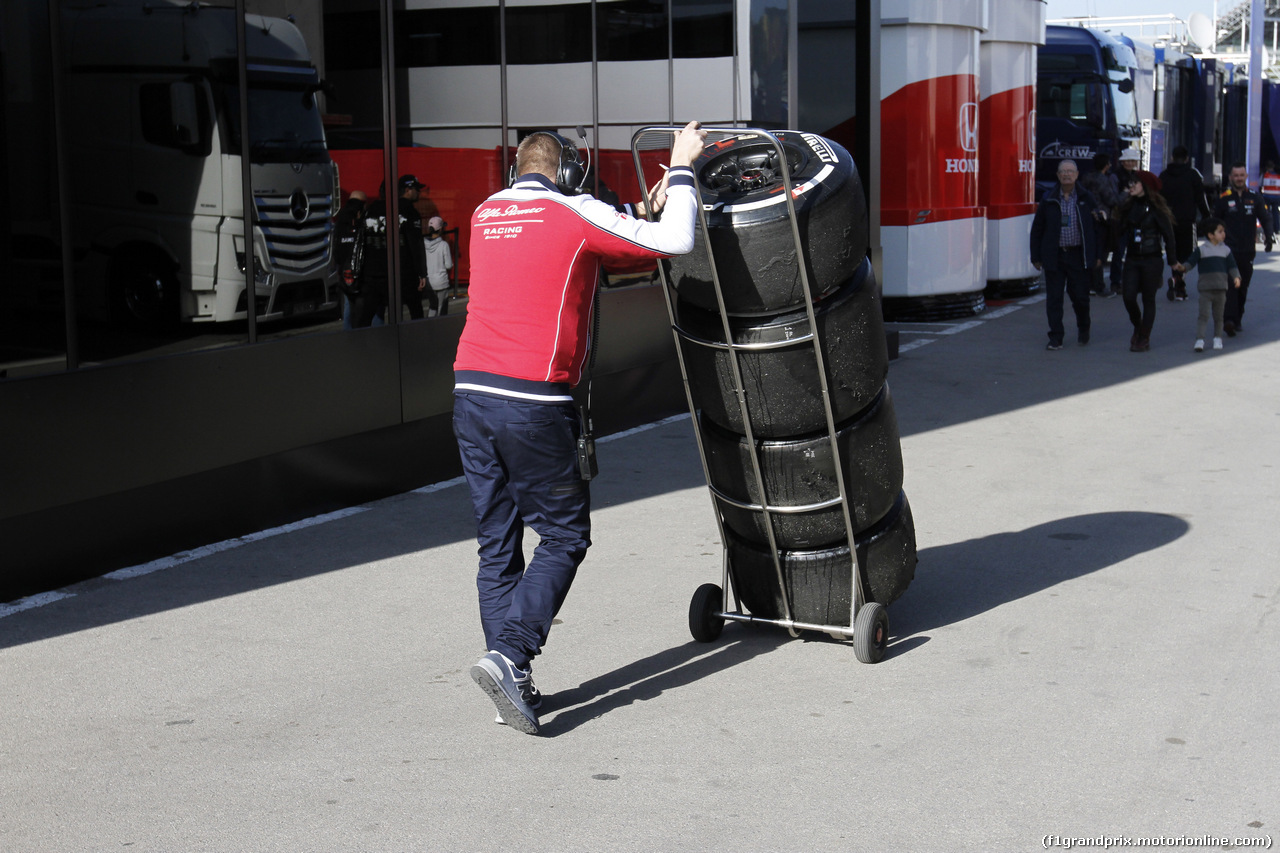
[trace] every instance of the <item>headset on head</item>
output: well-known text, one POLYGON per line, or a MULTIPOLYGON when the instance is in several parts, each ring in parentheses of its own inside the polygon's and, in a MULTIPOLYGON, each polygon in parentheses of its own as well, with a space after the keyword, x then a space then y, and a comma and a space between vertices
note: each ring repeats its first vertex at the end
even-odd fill
MULTIPOLYGON (((585 192, 585 185, 587 177, 587 169, 584 165, 578 147, 565 137, 553 131, 536 131, 533 135, 544 135, 553 139, 560 145, 560 156, 555 181, 557 188, 567 195, 576 195, 585 192)), ((514 162, 510 168, 509 185, 514 184, 516 177, 516 167, 514 162)))

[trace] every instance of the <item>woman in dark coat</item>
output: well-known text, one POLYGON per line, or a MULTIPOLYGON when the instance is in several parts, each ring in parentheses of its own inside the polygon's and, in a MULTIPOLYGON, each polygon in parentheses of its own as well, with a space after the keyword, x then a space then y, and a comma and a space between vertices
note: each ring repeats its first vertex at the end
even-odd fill
POLYGON ((1161 193, 1161 180, 1151 172, 1140 170, 1133 173, 1137 179, 1127 188, 1128 197, 1121 205, 1115 218, 1118 242, 1127 247, 1123 277, 1123 300, 1135 330, 1129 345, 1132 352, 1148 351, 1156 308, 1156 297, 1163 283, 1164 260, 1166 256, 1171 268, 1180 269, 1176 258, 1172 213, 1161 193), (1139 294, 1142 299, 1141 311, 1138 304, 1139 294))

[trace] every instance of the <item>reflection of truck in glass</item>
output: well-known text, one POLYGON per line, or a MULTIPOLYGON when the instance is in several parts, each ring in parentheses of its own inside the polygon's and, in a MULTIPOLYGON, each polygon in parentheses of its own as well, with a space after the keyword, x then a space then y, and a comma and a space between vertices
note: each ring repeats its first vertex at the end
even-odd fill
POLYGON ((261 320, 307 314, 335 308, 338 294, 332 258, 331 220, 337 195, 337 170, 328 152, 315 95, 322 85, 299 30, 288 20, 247 15, 246 22, 250 138, 246 147, 241 130, 234 9, 152 1, 67 8, 64 19, 67 116, 76 116, 77 126, 68 129, 73 232, 77 255, 91 266, 79 295, 88 310, 108 309, 113 317, 150 324, 178 318, 191 323, 244 319, 246 310, 242 156, 250 157, 254 212, 253 249, 256 307, 261 320))

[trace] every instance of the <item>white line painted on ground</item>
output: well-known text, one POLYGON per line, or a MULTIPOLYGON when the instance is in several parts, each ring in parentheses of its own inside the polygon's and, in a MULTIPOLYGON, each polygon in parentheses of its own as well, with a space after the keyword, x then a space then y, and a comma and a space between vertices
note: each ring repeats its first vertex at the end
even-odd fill
POLYGON ((368 506, 357 506, 343 509, 217 543, 155 560, 147 563, 110 572, 102 577, 112 580, 125 580, 169 568, 244 545, 286 533, 292 532, 367 511, 368 506))
POLYGON ((682 414, 671 416, 667 418, 597 439, 598 443, 608 442, 626 437, 682 420, 690 418, 689 413, 682 413, 682 414))
POLYGON ((939 335, 952 335, 982 326, 985 320, 974 320, 955 325, 938 332, 939 335))
POLYGON ((995 319, 1004 316, 1022 309, 1023 304, 1011 304, 984 313, 983 319, 988 320, 995 319))
POLYGON ((34 595, 6 604, 0 604, 0 619, 27 610, 39 607, 64 599, 73 597, 73 594, 59 591, 51 591, 34 595))
POLYGON ((460 476, 452 479, 411 490, 410 493, 415 494, 428 494, 465 483, 465 477, 460 476))
POLYGON ((926 328, 903 328, 899 323, 897 331, 901 334, 926 336, 899 345, 898 350, 899 354, 913 350, 934 342, 940 337, 952 335, 980 327, 985 323, 1020 310, 1023 306, 1044 300, 1042 295, 1037 295, 1010 305, 984 312, 981 316, 973 320, 952 324, 932 324, 926 328))

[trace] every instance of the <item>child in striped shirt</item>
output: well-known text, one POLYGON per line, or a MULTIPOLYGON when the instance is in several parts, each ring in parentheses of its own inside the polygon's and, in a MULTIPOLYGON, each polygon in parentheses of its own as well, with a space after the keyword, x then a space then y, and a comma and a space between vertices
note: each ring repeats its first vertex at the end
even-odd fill
POLYGON ((1187 270, 1200 264, 1200 271, 1197 288, 1199 292, 1199 312, 1197 322, 1197 334, 1193 349, 1198 353, 1204 350, 1204 335, 1211 312, 1214 324, 1213 350, 1222 349, 1223 317, 1229 283, 1238 289, 1241 285, 1240 273, 1230 249, 1225 245, 1226 233, 1223 221, 1215 217, 1208 217, 1200 222, 1201 233, 1206 238, 1180 266, 1187 270))

